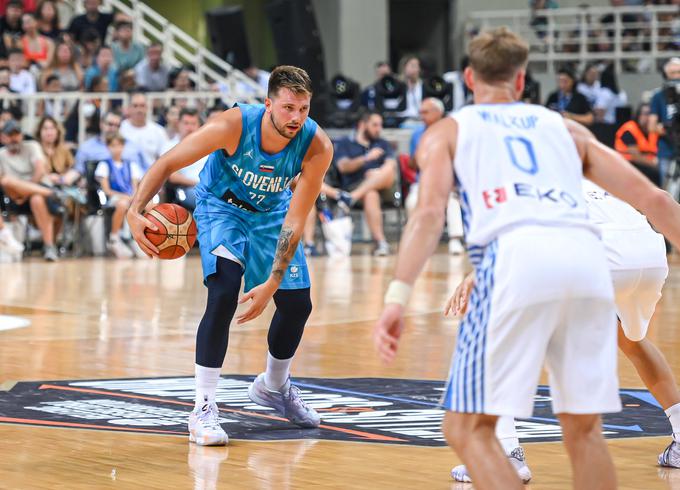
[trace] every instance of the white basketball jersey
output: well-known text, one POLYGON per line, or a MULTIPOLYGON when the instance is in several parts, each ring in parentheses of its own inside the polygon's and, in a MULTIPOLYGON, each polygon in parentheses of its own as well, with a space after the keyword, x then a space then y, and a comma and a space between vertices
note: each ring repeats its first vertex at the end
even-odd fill
POLYGON ((506 104, 483 104, 467 106, 452 115, 458 124, 458 134, 454 166, 468 245, 485 246, 500 234, 521 225, 574 226, 597 230, 589 221, 582 190, 582 163, 572 139, 560 115, 541 106, 519 103, 506 104))
POLYGON ((591 181, 584 179, 583 184, 583 191, 590 218, 592 222, 602 228, 626 230, 645 228, 650 228, 645 216, 628 204, 613 196, 603 189, 591 181))

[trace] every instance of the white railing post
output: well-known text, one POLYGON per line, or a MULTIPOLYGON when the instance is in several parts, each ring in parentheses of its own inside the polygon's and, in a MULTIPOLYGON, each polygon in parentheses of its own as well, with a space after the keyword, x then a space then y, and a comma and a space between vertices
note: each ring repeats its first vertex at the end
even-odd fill
POLYGON ((197 90, 204 90, 208 85, 205 75, 204 68, 205 68, 204 63, 203 48, 199 47, 196 52, 194 59, 194 63, 195 69, 197 76, 197 90))
POLYGON ((139 42, 141 41, 144 24, 144 15, 141 9, 139 0, 131 0, 131 2, 133 13, 133 38, 139 42))
MULTIPOLYGON (((659 56, 658 48, 659 32, 659 20, 658 18, 659 12, 652 12, 651 19, 651 53, 652 59, 656 60, 659 56)), ((656 66, 652 67, 652 71, 656 70, 656 66)))

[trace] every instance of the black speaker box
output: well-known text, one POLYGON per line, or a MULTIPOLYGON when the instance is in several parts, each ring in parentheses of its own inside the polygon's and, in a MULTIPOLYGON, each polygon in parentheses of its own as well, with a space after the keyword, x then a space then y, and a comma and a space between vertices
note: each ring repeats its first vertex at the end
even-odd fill
POLYGON ((238 69, 245 69, 251 65, 251 59, 247 39, 243 11, 240 6, 232 6, 230 7, 221 7, 210 10, 205 13, 207 28, 213 52, 218 56, 226 61, 238 69))

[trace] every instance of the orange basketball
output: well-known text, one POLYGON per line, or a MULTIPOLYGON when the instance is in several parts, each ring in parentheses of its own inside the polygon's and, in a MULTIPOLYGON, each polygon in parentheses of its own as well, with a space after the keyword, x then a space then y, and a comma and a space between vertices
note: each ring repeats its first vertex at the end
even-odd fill
POLYGON ((155 231, 148 228, 144 231, 146 236, 160 251, 159 258, 164 259, 175 259, 183 256, 191 249, 195 242, 197 231, 196 225, 190 212, 178 205, 174 204, 165 203, 156 206, 144 215, 149 220, 159 229, 155 231))

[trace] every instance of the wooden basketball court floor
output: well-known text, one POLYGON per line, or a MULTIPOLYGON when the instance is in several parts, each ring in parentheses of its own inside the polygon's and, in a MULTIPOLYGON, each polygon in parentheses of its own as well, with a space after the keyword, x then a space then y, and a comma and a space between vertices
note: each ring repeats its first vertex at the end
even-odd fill
MULTIPOLYGON (((460 460, 446 447, 310 439, 277 441, 232 440, 227 448, 206 448, 188 444, 186 436, 80 428, 80 423, 70 426, 26 425, 10 421, 0 424, 0 489, 154 488, 246 488, 269 489, 308 488, 473 488, 450 481, 449 469, 460 460)), ((205 291, 201 283, 199 259, 194 256, 176 261, 118 261, 103 259, 64 260, 53 265, 34 259, 15 264, 0 264, 0 314, 27 318, 31 326, 0 331, 0 390, 10 390, 15 382, 192 376, 195 330, 203 310, 205 291)), ((442 317, 441 306, 466 269, 464 260, 441 252, 432 259, 417 286, 408 313, 407 330, 397 362, 389 367, 381 364, 372 350, 371 329, 381 309, 381 297, 393 270, 394 259, 357 255, 345 260, 321 258, 311 259, 314 310, 293 368, 294 377, 323 378, 401 378, 442 381, 446 378, 458 321, 442 317)), ((636 437, 609 440, 617 468, 620 488, 637 489, 680 488, 680 470, 668 471, 656 467, 657 454, 669 443, 669 437, 636 437)), ((233 327, 223 375, 254 375, 263 370, 270 309, 250 324, 233 327)), ((680 375, 680 263, 676 257, 649 336, 666 354, 676 375, 680 375)), ((570 469, 564 448, 557 442, 523 443, 535 478, 528 489, 569 489, 570 469)), ((643 388, 629 361, 620 356, 621 387, 643 388)), ((180 407, 188 413, 190 404, 180 407)))

